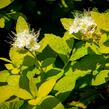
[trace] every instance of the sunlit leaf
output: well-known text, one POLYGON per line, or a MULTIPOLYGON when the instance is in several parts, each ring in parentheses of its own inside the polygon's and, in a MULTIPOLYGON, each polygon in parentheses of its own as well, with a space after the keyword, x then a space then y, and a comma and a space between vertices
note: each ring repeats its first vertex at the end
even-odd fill
POLYGON ((63 37, 62 37, 66 42, 69 47, 69 48, 71 51, 74 45, 74 35, 72 34, 67 33, 69 32, 65 32, 63 37))
POLYGON ((100 48, 99 46, 99 50, 101 53, 108 54, 109 52, 109 35, 105 34, 104 34, 102 36, 101 34, 101 39, 100 39, 99 44, 100 48))
POLYGON ((11 63, 11 61, 6 58, 0 57, 0 60, 4 60, 3 61, 11 63))
POLYGON ((68 96, 73 89, 74 89, 76 81, 76 78, 71 76, 72 75, 68 76, 70 75, 66 76, 65 76, 59 80, 56 84, 54 88, 55 91, 57 91, 56 95, 58 99, 59 98, 62 102, 63 101, 67 98, 65 97, 69 97, 68 96))
POLYGON ((19 16, 17 22, 16 27, 16 31, 17 33, 22 32, 26 30, 29 30, 29 28, 27 23, 23 17, 21 16, 19 16))
MULTIPOLYGON (((77 101, 74 101, 68 104, 71 106, 80 107, 80 108, 85 109, 87 108, 87 106, 81 102, 77 101)), ((71 109, 72 109, 72 108, 71 107, 71 109)), ((75 109, 75 108, 74 107, 74 109, 75 109)))
POLYGON ((16 87, 19 87, 19 83, 20 75, 10 75, 9 77, 8 75, 7 83, 8 81, 8 85, 16 87))
POLYGON ((79 59, 83 57, 88 54, 88 48, 86 47, 84 42, 81 42, 77 43, 77 44, 74 51, 71 56, 70 59, 72 61, 79 59))
POLYGON ((27 102, 31 105, 39 105, 41 102, 43 98, 39 97, 38 97, 35 99, 30 100, 27 102))
POLYGON ((14 74, 19 74, 20 73, 20 69, 19 68, 15 68, 11 70, 11 73, 14 74))
POLYGON ((61 18, 61 22, 65 29, 68 30, 71 25, 72 25, 73 21, 73 19, 69 18, 61 18))
POLYGON ((12 96, 13 96, 15 92, 12 87, 11 87, 7 85, 5 86, 0 86, 0 103, 4 102, 12 96))
POLYGON ((98 76, 94 76, 96 77, 92 79, 92 85, 96 85, 94 86, 99 85, 106 83, 108 80, 109 82, 109 70, 103 70, 99 72, 100 73, 96 75, 98 76))
POLYGON ((12 3, 14 0, 0 0, 0 9, 5 7, 12 3))
POLYGON ((37 74, 40 74, 40 70, 34 67, 33 67, 29 69, 27 73, 27 78, 30 79, 34 77, 36 73, 37 74))
POLYGON ((68 8, 68 6, 65 0, 61 0, 62 5, 66 8, 68 8))
POLYGON ((4 28, 5 26, 5 19, 4 18, 0 18, 0 28, 4 28))
POLYGON ((31 94, 35 97, 37 96, 37 88, 36 83, 32 77, 30 80, 29 78, 29 86, 31 94))
POLYGON ((76 85, 76 83, 78 79, 79 78, 83 77, 88 74, 90 74, 91 70, 84 71, 78 70, 77 69, 74 71, 73 72, 72 67, 68 67, 70 68, 67 70, 66 69, 65 76, 58 81, 55 86, 54 89, 57 93, 56 94, 57 98, 58 98, 62 101, 63 101, 68 97, 71 92, 75 87, 76 86, 79 84, 76 85))
POLYGON ((39 86, 38 95, 36 96, 40 97, 44 97, 48 95, 50 93, 56 82, 56 80, 55 79, 52 79, 48 80, 41 84, 40 88, 39 86))
POLYGON ((64 71, 57 68, 52 68, 52 67, 50 68, 50 65, 49 68, 46 69, 46 73, 45 73, 45 76, 47 79, 55 79, 55 80, 58 80, 59 78, 61 78, 64 73, 64 71), (49 69, 50 68, 50 69, 49 69))
POLYGON ((0 71, 0 82, 6 82, 7 79, 10 74, 7 70, 2 70, 4 71, 0 71))
POLYGON ((105 30, 105 31, 109 31, 109 13, 103 13, 93 12, 92 10, 91 15, 93 19, 94 19, 96 23, 99 28, 105 30))
POLYGON ((5 64, 5 67, 9 70, 15 69, 13 68, 15 67, 11 64, 5 64))
POLYGON ((86 42, 86 46, 88 50, 88 54, 96 54, 101 55, 101 53, 99 49, 99 45, 98 47, 95 43, 92 43, 86 42))
POLYGON ((25 66, 30 66, 34 65, 35 60, 34 59, 33 55, 26 50, 18 50, 12 47, 9 52, 9 55, 12 62, 15 66, 19 68, 22 64, 25 66))
POLYGON ((27 91, 24 89, 20 88, 16 88, 15 90, 14 88, 15 92, 14 95, 25 100, 28 99, 32 99, 33 98, 31 94, 27 91))
POLYGON ((55 51, 57 54, 58 52, 58 54, 63 61, 64 62, 66 62, 70 53, 71 49, 68 45, 66 41, 67 40, 65 40, 62 38, 58 36, 56 36, 52 34, 45 34, 45 36, 41 41, 40 43, 41 47, 39 48, 39 52, 40 52, 48 45, 49 45, 51 49, 55 51))
POLYGON ((15 66, 19 66, 22 65, 24 58, 27 52, 28 51, 24 51, 24 53, 20 53, 17 49, 13 48, 11 48, 9 52, 9 55, 12 62, 15 66))

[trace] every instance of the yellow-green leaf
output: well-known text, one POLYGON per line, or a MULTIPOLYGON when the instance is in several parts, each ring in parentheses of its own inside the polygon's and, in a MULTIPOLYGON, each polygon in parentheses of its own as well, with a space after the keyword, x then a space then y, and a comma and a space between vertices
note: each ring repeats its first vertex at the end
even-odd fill
MULTIPOLYGON (((86 109, 87 107, 85 104, 79 101, 71 101, 73 102, 69 103, 70 106, 74 106, 79 107, 83 109, 86 109)), ((76 109, 78 109, 77 107, 76 109)), ((75 109, 75 108, 74 107, 74 109, 75 109)))
POLYGON ((66 42, 69 47, 70 50, 72 50, 74 43, 74 35, 73 34, 69 34, 68 30, 67 32, 65 32, 63 37, 62 37, 66 42))
POLYGON ((0 71, 0 82, 6 82, 7 79, 10 74, 7 70, 2 70, 4 71, 0 71))
POLYGON ((16 31, 17 33, 22 32, 26 30, 29 31, 29 28, 27 23, 25 19, 21 16, 19 16, 17 22, 16 27, 16 31))
POLYGON ((68 30, 71 25, 72 25, 73 21, 73 19, 67 18, 61 18, 61 22, 65 29, 68 30))
POLYGON ((4 102, 12 96, 14 95, 14 91, 13 88, 7 85, 5 86, 1 86, 0 89, 0 103, 4 102))
POLYGON ((46 81, 42 84, 41 85, 39 88, 37 97, 38 96, 39 97, 44 97, 48 95, 51 91, 56 82, 56 80, 55 79, 51 79, 46 81))
POLYGON ((25 100, 28 99, 32 99, 33 98, 31 94, 27 91, 25 89, 19 88, 15 88, 15 96, 16 96, 25 100))
POLYGON ((101 53, 108 54, 109 52, 109 35, 105 34, 104 33, 101 37, 100 41, 99 42, 99 50, 101 53))
POLYGON ((9 75, 7 79, 8 85, 16 87, 19 87, 19 83, 20 75, 10 75, 10 77, 9 75))
POLYGON ((61 78, 56 84, 54 88, 54 90, 58 93, 55 94, 60 101, 64 101, 69 95, 73 89, 74 89, 78 78, 79 78, 83 77, 91 72, 90 70, 84 71, 75 69, 77 70, 73 71, 72 69, 72 65, 71 67, 69 66, 70 67, 68 71, 67 70, 66 75, 61 78))
POLYGON ((40 47, 38 51, 41 52, 42 52, 47 45, 49 45, 51 49, 55 51, 55 52, 59 54, 60 58, 62 59, 65 64, 67 60, 70 53, 71 49, 67 43, 66 40, 60 37, 53 34, 45 34, 45 37, 41 40, 40 45, 40 47))
POLYGON ((57 98, 58 98, 62 101, 64 101, 66 98, 67 97, 69 96, 70 92, 74 89, 76 81, 77 76, 75 77, 71 75, 67 75, 69 76, 65 76, 58 81, 55 86, 54 89, 57 93, 56 94, 57 98), (66 94, 63 94, 64 93, 66 94))
POLYGON ((33 78, 30 78, 29 81, 29 87, 32 95, 35 97, 37 96, 37 91, 36 80, 35 82, 33 78))
POLYGON ((11 73, 14 74, 19 74, 20 73, 20 69, 19 68, 15 68, 11 70, 11 73))
POLYGON ((105 30, 105 31, 109 31, 109 13, 107 12, 108 13, 103 13, 93 12, 92 10, 91 15, 93 19, 94 19, 96 23, 99 28, 105 30))
POLYGON ((20 70, 19 68, 13 66, 13 64, 5 64, 5 67, 9 70, 11 70, 11 73, 14 74, 19 74, 20 70))
POLYGON ((92 79, 92 85, 96 85, 94 86, 99 85, 106 83, 108 80, 109 82, 109 70, 103 70, 98 73, 100 74, 96 74, 98 75, 92 79))
POLYGON ((109 52, 109 47, 107 47, 103 45, 101 45, 99 50, 100 50, 101 53, 108 54, 109 52))
POLYGON ((5 19, 4 18, 0 18, 0 28, 4 28, 5 24, 5 19))
POLYGON ((24 66, 32 66, 34 63, 34 58, 31 53, 26 50, 18 50, 12 47, 9 52, 9 55, 12 62, 18 69, 20 65, 21 67, 22 63, 24 66))
POLYGON ((43 98, 38 97, 38 98, 30 100, 27 102, 31 105, 39 105, 41 103, 42 99, 43 98))
POLYGON ((3 61, 11 63, 11 61, 6 58, 0 57, 0 60, 4 60, 3 61))
POLYGON ((84 42, 78 42, 76 45, 74 53, 73 51, 72 54, 70 58, 71 61, 73 61, 81 58, 88 54, 88 48, 86 47, 84 42))
POLYGON ((9 70, 15 69, 13 68, 15 67, 11 64, 5 64, 5 67, 9 70))
POLYGON ((99 46, 98 46, 94 43, 86 42, 86 46, 88 49, 88 53, 91 54, 96 54, 100 55, 101 53, 99 50, 99 46))
POLYGON ((0 9, 5 7, 12 3, 14 0, 0 0, 0 9))
POLYGON ((12 96, 14 95, 25 100, 28 99, 32 99, 33 98, 30 93, 25 90, 26 89, 19 88, 14 86, 14 87, 10 85, 5 85, 7 86, 1 86, 0 89, 0 103, 1 103, 8 99, 12 96))

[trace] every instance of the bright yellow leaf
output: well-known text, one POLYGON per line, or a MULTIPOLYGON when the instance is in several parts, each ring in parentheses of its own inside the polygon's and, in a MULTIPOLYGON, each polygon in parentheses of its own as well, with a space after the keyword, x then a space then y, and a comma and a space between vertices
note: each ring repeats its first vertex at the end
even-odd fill
POLYGON ((20 88, 16 88, 15 91, 15 96, 16 96, 25 100, 28 99, 32 99, 33 98, 31 94, 27 91, 24 89, 20 88))
POLYGON ((5 86, 1 86, 0 89, 0 103, 4 102, 12 96, 14 95, 14 92, 13 87, 11 87, 7 85, 5 86))
POLYGON ((51 91, 56 82, 56 80, 55 79, 51 79, 46 81, 39 87, 38 93, 38 97, 44 97, 48 95, 51 91))
POLYGON ((29 29, 28 25, 25 19, 21 16, 19 16, 17 22, 16 27, 16 31, 17 33, 22 32, 26 30, 30 30, 29 29))
POLYGON ((29 104, 32 105, 39 105, 41 103, 42 99, 43 98, 38 97, 40 98, 33 99, 28 101, 29 104))

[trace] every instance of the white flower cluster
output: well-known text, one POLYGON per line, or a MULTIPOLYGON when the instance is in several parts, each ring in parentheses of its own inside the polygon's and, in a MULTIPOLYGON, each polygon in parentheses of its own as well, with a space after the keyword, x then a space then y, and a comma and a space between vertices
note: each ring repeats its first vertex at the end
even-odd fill
POLYGON ((14 41, 13 45, 12 43, 13 47, 18 48, 24 48, 24 47, 30 50, 31 51, 33 51, 39 48, 41 46, 37 43, 37 39, 35 34, 33 33, 35 32, 30 32, 26 30, 25 31, 15 34, 16 38, 15 36, 14 41))
POLYGON ((80 32, 84 34, 85 34, 89 31, 91 32, 89 33, 93 33, 95 29, 96 25, 96 24, 90 15, 83 15, 79 16, 79 15, 75 17, 72 25, 70 26, 69 31, 70 34, 80 32), (89 29, 90 29, 91 30, 89 30, 89 29))

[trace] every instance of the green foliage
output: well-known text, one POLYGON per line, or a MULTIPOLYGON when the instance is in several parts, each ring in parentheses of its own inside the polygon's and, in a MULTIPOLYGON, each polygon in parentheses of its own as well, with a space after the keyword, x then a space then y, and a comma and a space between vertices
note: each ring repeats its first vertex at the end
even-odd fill
POLYGON ((3 109, 20 109, 21 105, 22 107, 23 101, 23 100, 16 99, 12 102, 8 102, 0 104, 0 108, 3 109))
POLYGON ((10 59, 12 62, 14 66, 18 67, 23 64, 25 66, 32 66, 34 63, 34 57, 29 51, 25 50, 20 50, 20 51, 14 48, 14 47, 12 48, 11 48, 9 53, 10 59))
POLYGON ((53 87, 56 82, 56 80, 52 79, 51 79, 47 81, 42 84, 41 85, 38 90, 37 92, 37 96, 36 94, 37 98, 35 99, 33 99, 29 101, 29 104, 33 105, 37 105, 40 104, 40 103, 44 97, 46 97, 51 91, 53 87))
POLYGON ((20 76, 18 75, 10 75, 9 77, 8 75, 7 81, 8 85, 13 86, 17 88, 18 87, 19 89, 19 82, 20 76))
POLYGON ((29 82, 29 88, 31 93, 35 98, 37 95, 37 91, 36 82, 35 82, 33 77, 30 77, 29 82))
MULTIPOLYGON (((58 102, 60 101, 56 98, 52 96, 50 96, 46 97, 43 101, 43 103, 42 101, 40 105, 41 109, 48 109, 48 108, 51 109, 64 109, 64 107, 61 102, 58 102)), ((37 108, 35 109, 40 109, 40 108, 35 107, 37 108)))
POLYGON ((39 52, 41 52, 47 45, 51 47, 50 48, 56 52, 60 57, 60 59, 61 57, 63 61, 66 62, 68 60, 70 52, 71 52, 71 50, 66 41, 67 40, 63 40, 65 39, 58 37, 60 36, 56 36, 52 34, 45 34, 45 36, 40 43, 41 47, 39 48, 39 52))
POLYGON ((6 82, 9 75, 10 75, 8 71, 6 70, 2 70, 4 71, 0 71, 0 82, 6 82))
POLYGON ((69 76, 66 76, 60 79, 55 86, 54 89, 57 93, 56 94, 57 97, 62 101, 64 101, 66 98, 74 88, 75 86, 76 81, 76 77, 72 77, 72 75, 67 75, 69 76), (62 95, 61 96, 61 94, 62 94, 62 95))
MULTIPOLYGON (((93 101, 100 94, 94 95, 92 98, 93 93, 98 91, 100 86, 107 84, 109 80, 109 55, 108 57, 109 51, 109 38, 108 31, 109 33, 108 17, 108 13, 91 12, 91 16, 95 21, 97 25, 96 30, 91 36, 87 34, 83 35, 83 34, 69 34, 69 27, 73 24, 73 19, 67 18, 61 18, 61 22, 63 26, 66 30, 62 37, 52 34, 44 34, 44 36, 39 42, 40 48, 35 51, 31 51, 25 48, 18 49, 20 48, 11 47, 9 51, 9 59, 4 58, 0 57, 0 61, 1 60, 5 61, 6 70, 0 71, 0 108, 3 109, 42 109, 76 109, 79 107, 85 109, 89 103, 93 101), (76 102, 74 98, 75 90, 77 95, 78 93, 81 101, 76 102), (82 93, 85 91, 83 90, 89 90, 89 92, 82 93), (87 36, 91 37, 88 40, 87 36), (83 37, 86 37, 85 41, 83 37), (90 90, 87 88, 92 88, 90 90), (70 96, 70 100, 68 100, 70 96), (68 102, 71 101, 71 103, 68 102)), ((29 31, 28 23, 26 21, 23 16, 19 16, 17 20, 16 28, 16 32, 21 33, 25 31, 29 31)), ((2 20, 0 18, 0 24, 4 27, 2 20)), ((66 8, 65 1, 61 1, 66 8)))
POLYGON ((99 44, 100 48, 99 49, 101 53, 108 54, 109 52, 109 43, 108 45, 109 35, 107 34, 103 34, 101 37, 99 44))
POLYGON ((13 87, 11 87, 7 85, 8 86, 1 86, 0 89, 0 103, 1 103, 8 99, 15 94, 14 93, 13 87), (5 94, 4 95, 4 93, 5 93, 5 94))
POLYGON ((71 57, 70 58, 71 61, 73 61, 81 58, 88 54, 88 48, 86 47, 84 42, 80 42, 76 44, 73 52, 72 53, 71 57))

